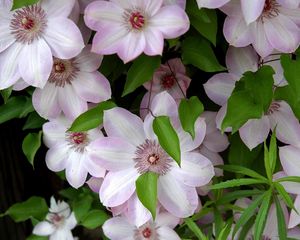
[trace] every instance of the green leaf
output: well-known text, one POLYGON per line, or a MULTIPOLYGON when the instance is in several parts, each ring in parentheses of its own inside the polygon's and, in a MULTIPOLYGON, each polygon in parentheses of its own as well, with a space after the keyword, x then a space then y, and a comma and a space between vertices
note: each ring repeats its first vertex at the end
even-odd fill
POLYGON ((220 233, 222 230, 225 224, 220 210, 216 207, 215 206, 213 211, 214 219, 214 229, 215 235, 218 239, 220 233))
POLYGON ((277 196, 274 197, 274 198, 276 206, 276 213, 278 229, 279 239, 282 240, 286 240, 287 238, 287 228, 285 220, 285 218, 282 207, 279 200, 277 196))
POLYGON ((202 232, 198 225, 190 218, 187 218, 184 220, 189 229, 192 231, 199 240, 208 240, 208 239, 202 232))
POLYGON ((281 64, 283 68, 284 72, 284 76, 288 83, 290 87, 290 91, 291 89, 295 94, 296 100, 299 101, 300 99, 300 84, 299 80, 300 72, 300 59, 298 58, 295 60, 293 60, 289 54, 286 54, 281 56, 281 64))
POLYGON ((24 139, 22 144, 22 148, 23 152, 27 158, 30 164, 34 167, 34 158, 37 152, 41 145, 41 141, 42 131, 38 132, 40 133, 29 133, 24 139))
POLYGON ((226 69, 219 63, 212 49, 210 44, 207 40, 199 38, 200 37, 187 37, 182 43, 182 55, 183 63, 186 64, 191 64, 196 67, 206 72, 213 72, 222 71, 226 69))
POLYGON ((288 207, 296 211, 297 212, 299 212, 295 209, 293 201, 289 194, 287 193, 285 189, 280 183, 276 182, 274 182, 274 185, 278 192, 280 196, 281 196, 288 207))
POLYGON ((254 216, 257 209, 261 203, 264 199, 267 192, 259 196, 246 208, 245 208, 238 221, 237 221, 233 231, 233 236, 235 236, 235 235, 239 229, 249 221, 252 216, 254 216))
POLYGON ((1 90, 0 92, 2 96, 4 103, 6 104, 8 100, 11 95, 12 91, 12 87, 9 87, 9 88, 1 90))
POLYGON ((20 96, 16 97, 12 97, 8 99, 7 103, 1 106, 0 107, 0 124, 10 120, 14 118, 21 118, 25 117, 28 113, 34 111, 34 110, 31 103, 31 99, 27 97, 23 96, 20 96))
POLYGON ((152 79, 153 74, 156 69, 160 66, 161 60, 160 56, 148 56, 143 54, 136 59, 128 71, 128 73, 123 93, 122 92, 122 97, 132 92, 144 83, 152 79))
POLYGON ((85 227, 86 228, 90 229, 94 229, 98 227, 103 225, 103 224, 109 217, 105 211, 99 210, 93 210, 88 213, 88 214, 83 217, 81 221, 81 225, 85 227))
POLYGON ((181 159, 180 145, 178 136, 171 123, 169 117, 165 116, 160 116, 155 118, 153 122, 153 129, 158 138, 158 140, 163 149, 180 165, 181 159))
POLYGON ((20 8, 25 6, 32 5, 38 2, 40 0, 13 0, 13 5, 12 10, 20 8))
POLYGON ((182 99, 179 106, 179 116, 181 124, 183 129, 191 135, 194 140, 195 137, 195 123, 197 119, 204 110, 204 106, 203 105, 200 101, 197 96, 194 96, 189 99, 182 99))
POLYGON ((211 190, 216 189, 221 189, 228 188, 237 187, 245 185, 258 184, 265 184, 269 182, 267 182, 259 179, 243 178, 239 178, 241 179, 236 179, 228 180, 224 182, 218 183, 211 186, 210 187, 211 190))
POLYGON ((273 130, 270 143, 269 152, 269 162, 271 173, 272 176, 275 170, 277 159, 277 146, 276 131, 276 127, 275 130, 273 130))
POLYGON ((59 191, 59 193, 61 196, 70 200, 75 199, 81 192, 80 190, 72 188, 71 186, 70 188, 66 188, 59 191))
POLYGON ((243 90, 241 91, 233 92, 231 96, 229 98, 227 104, 227 111, 222 123, 222 130, 226 129, 228 127, 232 127, 232 133, 234 133, 250 119, 257 119, 262 117, 263 113, 263 109, 261 105, 256 103, 253 99, 249 97, 251 95, 251 91, 247 90, 243 90))
POLYGON ((265 227, 267 217, 270 205, 271 195, 272 197, 272 191, 270 190, 268 190, 265 195, 264 199, 261 205, 254 223, 254 240, 261 240, 262 235, 265 227))
POLYGON ((74 211, 76 218, 78 222, 82 220, 89 211, 91 207, 93 200, 92 196, 83 193, 79 195, 77 199, 75 199, 72 203, 72 210, 74 211))
POLYGON ((45 236, 30 235, 30 236, 25 239, 28 240, 47 240, 50 238, 45 236))
POLYGON ((106 102, 102 102, 95 107, 90 109, 87 111, 83 113, 75 119, 68 131, 74 132, 78 132, 85 131, 98 127, 99 125, 103 123, 103 118, 104 110, 107 110, 117 106, 116 105, 115 103, 111 101, 104 101, 106 102))
POLYGON ((291 182, 295 182, 300 183, 300 177, 296 176, 286 176, 288 177, 283 177, 275 180, 275 182, 284 182, 286 181, 291 182))
POLYGON ((265 181, 267 181, 267 179, 263 176, 256 172, 248 168, 237 165, 219 165, 215 167, 217 167, 222 169, 226 171, 242 174, 249 176, 253 178, 259 179, 265 181))
POLYGON ((48 212, 48 207, 44 199, 40 197, 33 196, 24 202, 20 203, 17 203, 11 206, 5 213, 5 215, 9 215, 15 222, 19 222, 24 221, 33 217, 39 220, 43 220, 48 212))
POLYGON ((223 205, 227 203, 231 202, 237 199, 255 195, 262 194, 262 192, 263 191, 254 189, 252 190, 238 190, 231 192, 226 192, 222 197, 217 200, 216 204, 219 205, 223 205))
POLYGON ((252 216, 242 227, 240 232, 239 233, 239 238, 237 239, 241 240, 245 240, 248 235, 248 234, 254 223, 255 219, 256 216, 252 216))
POLYGON ((227 240, 231 231, 232 223, 232 219, 229 220, 229 223, 226 224, 220 232, 218 236, 217 240, 227 240))
POLYGON ((136 180, 136 189, 137 195, 142 204, 151 212, 153 220, 156 216, 157 198, 157 186, 158 174, 157 174, 153 172, 147 172, 143 174, 136 180))
POLYGON ((196 1, 187 1, 186 11, 189 16, 190 21, 192 26, 203 36, 207 39, 215 46, 216 44, 217 26, 218 28, 217 21, 217 15, 215 10, 207 9, 203 8, 199 9, 196 3, 196 1))
POLYGON ((33 112, 29 114, 27 119, 22 129, 23 130, 34 129, 41 128, 42 126, 46 121, 46 120, 40 117, 36 112, 33 112))
POLYGON ((252 168, 253 162, 257 159, 260 154, 262 149, 262 145, 261 144, 259 145, 255 148, 250 151, 249 149, 240 138, 239 134, 237 133, 230 136, 230 145, 228 159, 230 164, 234 165, 238 165, 250 168, 252 168))

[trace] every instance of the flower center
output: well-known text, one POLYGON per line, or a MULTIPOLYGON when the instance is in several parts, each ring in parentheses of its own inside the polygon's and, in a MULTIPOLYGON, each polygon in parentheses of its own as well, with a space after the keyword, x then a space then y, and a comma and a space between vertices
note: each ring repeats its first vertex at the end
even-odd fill
POLYGON ((279 111, 279 109, 281 106, 279 102, 273 101, 275 102, 272 102, 267 112, 267 115, 270 115, 277 111, 279 111))
POLYGON ((40 6, 36 5, 34 5, 30 6, 24 7, 18 10, 16 10, 10 23, 10 26, 11 32, 14 36, 16 40, 16 41, 20 42, 24 44, 31 44, 34 40, 39 39, 42 35, 47 25, 46 13, 44 11, 40 6))
POLYGON ((135 29, 139 30, 144 26, 145 20, 144 16, 139 12, 132 12, 130 16, 129 21, 133 29, 135 29))
POLYGON ((277 0, 266 0, 265 3, 261 17, 262 22, 263 20, 263 18, 272 18, 278 16, 279 12, 278 6, 279 7, 280 5, 275 1, 277 0))
POLYGON ((67 132, 66 135, 66 139, 71 147, 75 149, 75 151, 83 152, 85 147, 89 144, 88 134, 85 132, 67 132))
POLYGON ((51 73, 49 78, 49 82, 54 84, 59 87, 63 87, 67 84, 71 84, 71 82, 76 76, 79 70, 74 61, 74 59, 70 59, 66 60, 60 59, 54 57, 53 60, 53 65, 51 73))
POLYGON ((50 218, 50 221, 56 226, 60 226, 64 220, 64 216, 61 216, 57 213, 53 213, 50 218))
POLYGON ((173 74, 167 74, 169 75, 165 75, 161 80, 161 84, 164 89, 168 89, 172 88, 176 80, 173 74))
POLYGON ((141 174, 145 173, 149 171, 154 172, 160 175, 164 175, 165 174, 170 170, 172 161, 168 155, 161 147, 156 141, 152 140, 146 139, 144 143, 137 147, 134 160, 136 164, 135 163, 135 167, 140 174, 141 174))
POLYGON ((145 228, 142 232, 143 237, 146 238, 150 238, 151 236, 151 229, 149 228, 145 228))

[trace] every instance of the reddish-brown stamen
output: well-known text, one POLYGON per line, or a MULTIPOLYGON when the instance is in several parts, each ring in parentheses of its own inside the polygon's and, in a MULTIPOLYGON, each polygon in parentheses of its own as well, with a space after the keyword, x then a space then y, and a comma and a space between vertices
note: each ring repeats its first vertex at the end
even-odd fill
POLYGON ((74 143, 79 145, 80 144, 84 143, 84 142, 86 139, 86 134, 82 132, 75 132, 71 134, 71 138, 74 143))
POLYGON ((61 62, 56 63, 54 65, 54 69, 56 73, 60 73, 64 72, 66 68, 65 69, 65 65, 61 62))
POLYGON ((143 237, 146 238, 150 238, 152 234, 151 229, 149 228, 145 228, 142 232, 143 237))
POLYGON ((144 16, 139 12, 134 12, 132 13, 131 14, 131 15, 129 19, 130 25, 131 23, 132 28, 139 30, 140 29, 144 26, 145 20, 144 16))
POLYGON ((174 78, 173 74, 168 74, 170 75, 166 75, 162 78, 161 82, 161 86, 162 85, 164 89, 168 89, 172 88, 175 82, 175 76, 174 78))

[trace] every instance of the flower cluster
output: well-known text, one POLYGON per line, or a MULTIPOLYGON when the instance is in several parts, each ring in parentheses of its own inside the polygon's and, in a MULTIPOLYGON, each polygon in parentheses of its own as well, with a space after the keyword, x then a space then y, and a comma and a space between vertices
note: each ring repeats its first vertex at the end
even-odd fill
MULTIPOLYGON (((17 1, 3 0, 0 4, 0 91, 10 107, 19 107, 21 101, 30 99, 29 107, 9 112, 20 118, 29 115, 26 128, 42 128, 43 141, 48 149, 45 158, 46 166, 73 187, 59 192, 71 204, 51 198, 48 214, 42 209, 40 214, 32 213, 29 217, 34 224, 33 235, 46 236, 53 240, 74 240, 72 231, 77 225, 92 229, 102 226, 100 233, 112 240, 170 240, 189 239, 196 235, 200 239, 245 239, 300 239, 300 167, 298 159, 300 154, 300 60, 300 0, 90 0, 34 1, 32 5, 24 4, 18 8, 17 1)), ((23 152, 32 159, 37 149, 30 149, 23 142, 23 152)), ((25 142, 40 134, 30 136, 25 142)))

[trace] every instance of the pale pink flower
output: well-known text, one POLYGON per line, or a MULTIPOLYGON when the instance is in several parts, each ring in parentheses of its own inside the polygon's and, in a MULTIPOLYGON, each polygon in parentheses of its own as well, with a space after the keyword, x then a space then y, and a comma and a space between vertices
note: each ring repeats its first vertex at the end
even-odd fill
POLYGON ((49 169, 55 172, 66 170, 66 178, 72 187, 77 188, 83 185, 87 177, 88 171, 93 177, 103 178, 105 174, 105 170, 99 165, 94 164, 89 157, 89 151, 87 147, 90 143, 92 141, 99 138, 103 138, 103 135, 100 129, 96 128, 85 132, 71 132, 66 130, 71 126, 71 122, 63 117, 58 117, 58 118, 43 125, 44 143, 49 149, 46 155, 46 164, 49 169))
POLYGON ((72 234, 71 230, 77 225, 77 221, 75 217, 74 212, 71 212, 69 205, 64 201, 60 201, 56 202, 54 198, 51 196, 49 212, 46 217, 45 221, 40 222, 35 226, 33 230, 33 234, 40 236, 49 236, 49 240, 71 240, 75 239, 72 234))
POLYGON ((182 8, 185 9, 186 5, 186 0, 164 0, 163 3, 165 5, 169 5, 176 4, 182 8))
POLYGON ((81 51, 84 46, 81 34, 77 27, 68 17, 73 7, 75 0, 54 1, 48 0, 42 0, 37 4, 33 5, 9 12, 3 11, 0 17, 0 89, 8 88, 21 78, 23 78, 27 84, 41 88, 45 85, 50 74, 53 63, 53 56, 64 59, 74 57, 81 51))
POLYGON ((163 0, 154 0, 150 1, 146 0, 137 1, 123 0, 116 0, 112 1, 95 1, 88 5, 85 11, 85 21, 88 27, 89 27, 97 32, 93 40, 93 44, 92 51, 105 55, 117 53, 120 58, 126 63, 134 59, 143 52, 148 55, 161 55, 163 50, 164 38, 170 39, 178 37, 186 32, 189 27, 189 19, 183 9, 175 4, 171 5, 163 5, 163 0))
POLYGON ((143 225, 139 227, 131 224, 126 218, 121 216, 112 218, 106 221, 103 226, 103 230, 104 234, 112 240, 136 239, 139 240, 147 239, 164 240, 180 240, 180 238, 177 234, 173 229, 179 223, 179 219, 166 212, 161 212, 163 213, 158 214, 154 222, 151 220, 143 225))
POLYGON ((196 0, 199 8, 209 8, 213 9, 215 8, 219 8, 230 1, 231 0, 196 0))
MULTIPOLYGON (((268 111, 259 119, 250 119, 239 129, 240 137, 250 150, 255 147, 266 139, 270 130, 277 126, 276 131, 277 138, 284 143, 293 144, 300 144, 300 126, 298 121, 289 105, 284 101, 273 101, 270 106, 268 111)), ((217 74, 208 80, 204 85, 205 90, 209 98, 222 107, 221 107, 216 118, 217 126, 219 129, 227 110, 227 100, 230 96, 235 86, 235 82, 239 80, 244 72, 257 70, 261 61, 251 47, 239 48, 229 47, 226 57, 226 62, 229 72, 217 74)), ((279 62, 273 61, 266 64, 273 66, 276 73, 274 76, 275 85, 280 86, 287 84, 287 83, 283 76, 283 71, 279 62)), ((266 62, 271 58, 271 61, 274 56, 272 56, 262 60, 266 62)))
POLYGON ((179 58, 175 58, 167 61, 165 64, 161 64, 161 65, 154 73, 152 79, 144 84, 144 86, 148 91, 144 96, 141 102, 140 110, 140 114, 143 120, 148 113, 147 109, 155 96, 157 94, 163 91, 167 91, 175 100, 179 104, 180 100, 184 98, 186 95, 187 88, 189 87, 191 80, 186 74, 186 69, 182 62, 179 58))
POLYGON ((71 120, 72 120, 82 113, 88 110, 88 102, 97 103, 110 99, 111 95, 111 91, 109 82, 101 73, 97 71, 102 61, 102 56, 90 52, 90 46, 87 46, 77 57, 70 59, 64 59, 54 58, 53 63, 52 70, 48 80, 44 88, 42 89, 37 88, 34 92, 32 98, 33 105, 36 111, 43 117, 47 119, 56 118, 62 112, 71 120))
POLYGON ((298 7, 299 1, 295 1, 294 8, 288 8, 283 6, 290 6, 290 4, 286 4, 287 0, 277 1, 278 0, 250 1, 246 0, 245 9, 247 10, 242 11, 241 3, 237 0, 230 2, 221 9, 229 16, 225 19, 223 32, 225 37, 229 44, 238 47, 243 47, 252 44, 255 49, 260 56, 265 57, 271 54, 274 49, 280 52, 286 53, 290 53, 295 51, 299 45, 300 41, 300 30, 298 26, 300 17, 300 11, 298 7), (244 16, 246 13, 246 19, 244 16))
POLYGON ((158 202, 169 212, 178 217, 186 217, 192 215, 198 206, 198 199, 196 187, 204 185, 210 181, 214 174, 213 166, 209 160, 200 154, 192 151, 200 145, 204 138, 206 128, 204 119, 199 118, 195 125, 197 135, 193 141, 191 136, 182 129, 179 123, 176 102, 166 91, 159 94, 154 98, 150 107, 153 114, 157 116, 165 115, 170 116, 179 137, 181 153, 181 167, 167 154, 159 144, 157 137, 153 131, 152 124, 154 119, 151 113, 147 115, 144 122, 137 116, 124 109, 117 107, 104 112, 104 127, 108 137, 99 139, 90 144, 91 157, 95 163, 100 165, 110 172, 105 176, 100 192, 100 199, 105 206, 110 207, 115 207, 121 205, 129 199, 135 191, 135 182, 139 176, 149 171, 153 172, 158 174, 158 202))
POLYGON ((1 0, 0 3, 0 17, 2 13, 2 11, 10 11, 11 7, 12 9, 13 1, 11 0, 1 0))

